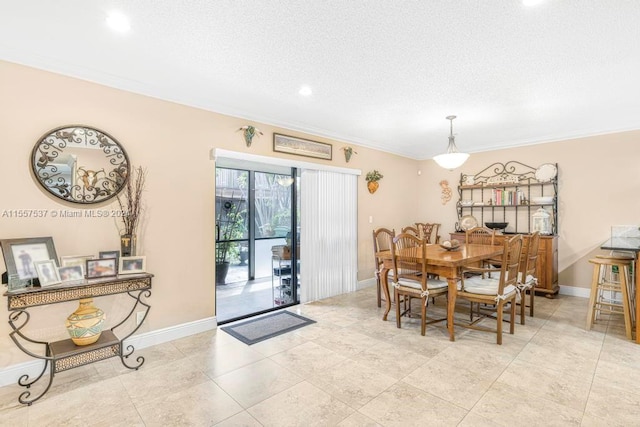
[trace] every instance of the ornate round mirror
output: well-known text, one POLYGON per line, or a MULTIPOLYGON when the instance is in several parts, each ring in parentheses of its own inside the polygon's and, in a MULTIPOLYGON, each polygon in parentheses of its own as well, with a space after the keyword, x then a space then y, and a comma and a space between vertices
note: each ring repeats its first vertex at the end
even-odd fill
POLYGON ((105 132, 91 127, 79 125, 67 125, 49 131, 37 142, 32 152, 31 166, 37 181, 50 193, 63 200, 75 203, 88 204, 103 202, 117 195, 123 188, 129 175, 130 167, 127 154, 120 144, 111 136, 105 132))

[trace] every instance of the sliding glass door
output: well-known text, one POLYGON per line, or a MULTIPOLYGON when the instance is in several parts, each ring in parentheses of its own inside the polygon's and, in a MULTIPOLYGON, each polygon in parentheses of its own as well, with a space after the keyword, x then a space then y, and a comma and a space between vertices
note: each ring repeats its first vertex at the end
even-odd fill
POLYGON ((299 235, 297 202, 298 198, 298 187, 294 169, 246 163, 245 168, 216 167, 216 315, 218 324, 298 303, 299 265, 296 252, 290 249, 297 246, 299 235))

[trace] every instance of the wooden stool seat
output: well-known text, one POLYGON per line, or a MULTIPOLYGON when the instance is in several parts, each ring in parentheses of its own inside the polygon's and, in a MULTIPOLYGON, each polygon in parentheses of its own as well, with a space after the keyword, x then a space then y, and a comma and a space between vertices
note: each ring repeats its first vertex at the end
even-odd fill
POLYGON ((604 256, 600 255, 588 261, 594 265, 590 296, 589 309, 587 319, 586 329, 590 330, 596 319, 599 313, 618 314, 623 314, 627 339, 632 339, 632 330, 631 315, 629 295, 629 267, 633 261, 633 258, 624 256, 604 256), (615 293, 620 293, 622 297, 620 302, 613 298, 615 293), (605 297, 605 292, 609 292, 609 298, 605 297))

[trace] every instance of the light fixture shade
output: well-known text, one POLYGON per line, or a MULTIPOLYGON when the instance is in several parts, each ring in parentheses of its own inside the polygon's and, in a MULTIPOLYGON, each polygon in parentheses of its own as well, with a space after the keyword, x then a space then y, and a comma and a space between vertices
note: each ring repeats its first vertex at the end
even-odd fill
POLYGON ((453 120, 457 117, 452 115, 445 118, 450 121, 451 128, 447 152, 444 154, 438 155, 433 158, 436 163, 440 166, 446 169, 452 170, 457 168, 466 162, 470 155, 466 153, 459 153, 455 144, 455 137, 453 134, 453 120))
POLYGON ((455 169, 459 167, 466 162, 470 155, 466 153, 452 152, 454 153, 447 153, 438 155, 433 158, 436 163, 443 168, 451 170, 455 169))
POLYGON ((294 181, 294 178, 292 177, 280 177, 277 179, 277 183, 282 186, 284 187, 288 187, 292 185, 294 181))

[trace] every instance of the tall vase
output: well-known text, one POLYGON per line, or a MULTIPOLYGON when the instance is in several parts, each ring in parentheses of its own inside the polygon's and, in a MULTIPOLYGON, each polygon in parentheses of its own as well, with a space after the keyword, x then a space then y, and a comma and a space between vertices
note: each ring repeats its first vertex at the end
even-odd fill
POLYGON ((136 256, 136 234, 124 234, 120 236, 121 250, 121 256, 125 257, 126 256, 136 256))
POLYGON ((66 327, 73 342, 79 346, 88 345, 96 342, 99 338, 103 329, 105 316, 103 311, 93 305, 93 298, 87 298, 79 300, 79 306, 72 314, 68 316, 66 323, 66 327))

